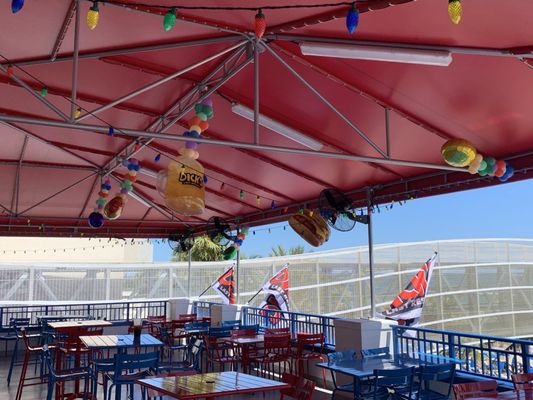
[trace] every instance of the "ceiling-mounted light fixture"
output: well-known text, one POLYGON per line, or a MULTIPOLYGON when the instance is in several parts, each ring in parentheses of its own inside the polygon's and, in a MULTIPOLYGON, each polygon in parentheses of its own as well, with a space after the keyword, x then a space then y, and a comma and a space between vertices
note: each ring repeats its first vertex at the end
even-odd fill
POLYGON ((300 48, 303 55, 330 57, 391 62, 429 65, 438 66, 449 66, 452 61, 452 56, 450 52, 441 50, 431 50, 404 48, 395 47, 343 44, 334 44, 307 42, 301 42, 300 48))
MULTIPOLYGON (((316 151, 323 149, 323 144, 320 142, 277 121, 263 115, 259 114, 258 124, 291 140, 316 151)), ((231 108, 232 112, 251 121, 254 121, 254 111, 240 104, 233 104, 231 108)))

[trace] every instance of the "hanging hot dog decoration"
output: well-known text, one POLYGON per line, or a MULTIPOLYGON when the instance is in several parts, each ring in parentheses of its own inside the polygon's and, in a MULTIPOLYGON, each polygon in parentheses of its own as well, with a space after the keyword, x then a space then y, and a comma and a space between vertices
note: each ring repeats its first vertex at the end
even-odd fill
MULTIPOLYGON (((178 150, 181 155, 175 161, 171 161, 166 170, 159 171, 157 182, 157 187, 159 192, 165 200, 167 207, 180 214, 188 216, 198 215, 203 213, 205 208, 205 178, 203 166, 197 160, 200 154, 197 150, 199 143, 192 140, 186 142, 186 145, 178 150)), ((197 138, 201 138, 201 133, 208 129, 209 125, 207 121, 214 116, 212 100, 208 98, 195 105, 195 115, 189 122, 189 130, 183 133, 183 136, 193 139, 197 138)))

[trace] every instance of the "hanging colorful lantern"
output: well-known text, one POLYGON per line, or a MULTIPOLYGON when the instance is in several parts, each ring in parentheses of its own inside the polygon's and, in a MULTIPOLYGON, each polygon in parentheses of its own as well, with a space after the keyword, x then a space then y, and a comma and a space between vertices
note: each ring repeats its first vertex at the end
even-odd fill
POLYGON ((90 30, 94 30, 96 27, 99 21, 99 16, 100 18, 99 12, 98 1, 93 1, 93 4, 88 11, 86 21, 87 21, 87 25, 90 30))
POLYGON ((359 13, 357 8, 354 3, 353 3, 346 16, 346 27, 349 33, 351 34, 354 32, 358 25, 359 19, 359 13))
POLYGON ((187 141, 185 147, 179 149, 180 156, 175 161, 171 161, 166 170, 160 171, 158 175, 157 186, 159 192, 165 199, 166 206, 180 214, 189 216, 203 214, 205 207, 205 187, 206 181, 203 167, 197 160, 199 156, 198 147, 198 143, 194 139, 201 138, 201 133, 208 129, 209 125, 207 120, 212 118, 214 114, 212 102, 209 98, 195 105, 195 116, 189 122, 189 131, 184 132, 183 136, 193 139, 191 141, 187 141))
POLYGON ((448 9, 448 14, 451 20, 454 24, 459 24, 460 21, 462 16, 462 5, 460 0, 449 0, 448 9))
POLYGON ((111 189, 111 184, 108 178, 106 181, 101 184, 99 194, 98 192, 99 197, 96 201, 97 207, 88 217, 88 222, 89 226, 95 229, 102 227, 104 223, 104 214, 103 216, 104 209, 107 204, 107 198, 111 189))
POLYGON ((441 153, 445 161, 450 165, 457 167, 464 167, 469 165, 474 159, 477 153, 476 150, 472 144, 466 140, 460 139, 453 139, 448 141, 443 145, 441 149, 441 153))

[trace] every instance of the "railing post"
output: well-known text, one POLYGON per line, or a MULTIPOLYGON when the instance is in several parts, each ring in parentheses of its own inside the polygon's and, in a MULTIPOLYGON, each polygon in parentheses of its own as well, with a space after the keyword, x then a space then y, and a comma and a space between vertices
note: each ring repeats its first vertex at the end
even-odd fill
POLYGON ((393 353, 395 356, 399 354, 399 344, 398 331, 398 327, 393 325, 390 327, 392 328, 393 338, 393 353))
POLYGON ((241 319, 241 324, 244 325, 248 325, 247 318, 248 320, 248 311, 247 307, 243 307, 242 309, 241 307, 241 311, 240 315, 241 319))
POLYGON ((35 275, 35 269, 32 267, 30 267, 29 272, 29 277, 28 296, 28 301, 33 301, 34 299, 34 295, 35 275))
POLYGON ((131 320, 130 315, 130 303, 128 303, 130 302, 126 303, 126 309, 127 321, 130 321, 131 320))
POLYGON ((290 315, 290 331, 292 335, 295 335, 297 331, 296 328, 296 314, 292 313, 290 315))
POLYGON ((521 345, 522 362, 523 366, 523 373, 529 373, 530 371, 529 358, 528 347, 531 345, 522 342, 521 345))
POLYGON ((451 333, 449 333, 448 336, 448 356, 455 359, 455 335, 451 333))
POLYGON ((108 301, 110 300, 111 294, 111 273, 110 268, 106 268, 105 271, 105 300, 108 301))

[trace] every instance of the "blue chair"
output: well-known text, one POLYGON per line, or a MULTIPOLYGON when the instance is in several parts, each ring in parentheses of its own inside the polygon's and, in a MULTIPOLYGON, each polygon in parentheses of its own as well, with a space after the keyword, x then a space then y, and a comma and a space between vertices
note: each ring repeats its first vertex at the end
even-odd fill
MULTIPOLYGON (((164 350, 168 351, 169 357, 169 362, 172 364, 174 352, 177 351, 181 351, 185 352, 187 349, 187 345, 180 343, 176 343, 175 339, 171 331, 167 326, 160 326, 159 329, 160 340, 164 343, 164 350)), ((185 353, 183 357, 185 359, 185 353)))
POLYGON ((416 393, 416 400, 446 400, 450 398, 452 388, 455 374, 455 364, 449 363, 450 364, 434 365, 424 365, 420 367, 419 376, 419 387, 416 393), (445 393, 433 391, 430 387, 430 383, 436 381, 446 382, 449 385, 445 393))
POLYGON ((390 355, 390 351, 389 347, 383 347, 379 348, 365 349, 361 350, 361 356, 363 359, 370 358, 389 357, 390 355))
POLYGON ((231 336, 231 333, 232 327, 228 326, 224 326, 220 327, 210 327, 208 331, 208 336, 213 337, 222 338, 231 336))
POLYGON ((104 400, 107 400, 108 379, 106 373, 114 371, 114 358, 96 358, 91 361, 91 365, 93 372, 92 389, 92 393, 96 395, 98 388, 98 377, 101 373, 103 377, 102 383, 103 389, 104 400))
POLYGON ((195 322, 189 322, 184 324, 184 328, 186 331, 191 330, 205 330, 209 329, 209 327, 210 323, 206 321, 197 321, 195 322))
MULTIPOLYGON (((135 381, 146 377, 157 372, 159 367, 159 351, 136 354, 131 354, 119 353, 114 356, 114 371, 106 373, 106 377, 112 382, 108 390, 108 398, 111 398, 112 389, 115 387, 116 397, 120 399, 121 387, 128 384, 132 397, 135 381)), ((144 400, 146 396, 145 390, 142 388, 142 399, 144 400)))
POLYGON ((412 399, 413 391, 413 385, 415 373, 415 367, 410 367, 406 368, 402 368, 389 370, 376 369, 374 371, 372 383, 372 390, 368 393, 362 394, 361 398, 377 400, 383 400, 391 398, 397 399, 410 400, 412 399))
POLYGON ((84 399, 87 399, 88 390, 90 385, 89 384, 93 379, 93 375, 92 370, 88 367, 63 370, 57 370, 54 368, 54 364, 52 356, 48 347, 48 345, 43 345, 43 356, 49 371, 47 382, 48 383, 47 400, 52 400, 54 389, 57 384, 57 390, 59 390, 59 398, 65 398, 64 387, 64 383, 69 381, 82 380, 84 381, 84 399))
POLYGON ((159 364, 159 372, 167 372, 167 373, 175 371, 193 371, 199 373, 202 371, 202 354, 204 347, 202 339, 197 339, 190 342, 188 346, 187 357, 182 361, 178 362, 174 362, 167 364, 159 364))
POLYGON ((258 333, 260 328, 258 324, 253 324, 255 325, 242 325, 238 328, 241 330, 251 330, 251 329, 255 330, 256 335, 258 333))
MULTIPOLYGON (((345 350, 347 351, 337 352, 327 354, 328 360, 328 364, 338 363, 344 361, 348 361, 355 360, 355 356, 356 354, 355 350, 345 350)), ((344 384, 338 384, 336 378, 334 370, 330 370, 334 389, 332 393, 332 398, 333 400, 337 391, 343 392, 354 393, 354 383, 344 384)))
POLYGON ((222 326, 230 327, 232 329, 239 329, 241 325, 241 321, 239 320, 228 320, 222 322, 222 326))

